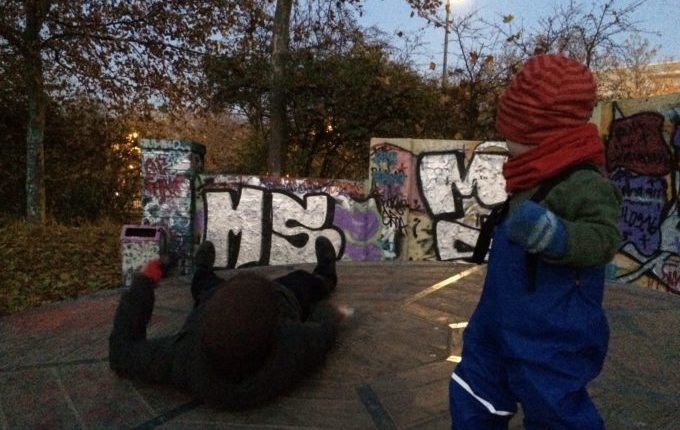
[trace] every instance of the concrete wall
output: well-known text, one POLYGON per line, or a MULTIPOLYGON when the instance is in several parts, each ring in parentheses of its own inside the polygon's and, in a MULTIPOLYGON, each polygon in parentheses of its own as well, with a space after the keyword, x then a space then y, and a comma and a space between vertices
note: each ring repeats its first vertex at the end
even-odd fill
POLYGON ((194 240, 193 219, 195 199, 194 182, 196 176, 203 168, 203 157, 205 153, 205 147, 191 142, 176 140, 158 140, 144 139, 139 142, 142 150, 141 159, 142 189, 142 225, 161 225, 167 227, 169 232, 169 250, 178 258, 181 269, 184 273, 189 272, 194 240))
POLYGON ((680 94, 640 100, 621 101, 599 106, 594 115, 606 143, 607 153, 607 168, 611 179, 621 191, 624 199, 618 225, 625 239, 614 263, 613 277, 622 282, 633 283, 656 289, 680 293, 680 217, 678 213, 678 193, 680 186, 679 154, 680 148, 680 94))
POLYGON ((338 252, 347 259, 367 260, 379 259, 380 255, 375 248, 380 241, 375 237, 378 221, 377 214, 371 202, 364 199, 364 183, 307 179, 270 178, 247 176, 201 175, 197 205, 195 229, 204 232, 204 238, 213 242, 216 247, 216 265, 222 267, 236 267, 246 264, 284 264, 294 262, 315 262, 314 244, 315 238, 322 235, 329 238, 338 252))
POLYGON ((481 220, 491 207, 505 200, 504 183, 500 170, 505 158, 505 144, 490 142, 428 141, 405 139, 372 139, 370 156, 370 178, 367 187, 357 182, 216 175, 201 175, 195 225, 195 230, 204 232, 205 238, 215 243, 217 252, 216 264, 223 267, 236 267, 246 264, 279 264, 315 261, 314 240, 321 235, 329 237, 344 260, 364 261, 379 260, 455 260, 470 256, 475 243, 481 220))
POLYGON ((506 157, 505 143, 495 142, 443 141, 375 138, 371 140, 369 178, 370 195, 376 199, 379 208, 385 236, 391 238, 393 245, 383 253, 384 259, 421 260, 458 260, 471 256, 483 217, 489 213, 491 207, 503 202, 506 198, 505 183, 501 170, 506 157))
MULTIPOLYGON (((445 141, 376 138, 371 140, 369 178, 365 184, 356 182, 218 175, 196 175, 201 166, 201 152, 191 145, 150 142, 143 146, 144 198, 144 224, 167 223, 171 233, 171 247, 188 256, 192 244, 207 238, 217 244, 217 265, 224 267, 235 267, 247 264, 279 264, 314 261, 314 239, 321 234, 330 238, 343 259, 356 261, 389 260, 460 260, 470 256, 482 221, 492 208, 506 198, 502 167, 507 155, 504 142, 445 141)), ((680 294, 680 216, 678 212, 678 192, 680 188, 680 94, 636 101, 624 101, 598 106, 593 117, 606 144, 608 174, 624 196, 619 225, 625 241, 610 268, 610 278, 680 294)))

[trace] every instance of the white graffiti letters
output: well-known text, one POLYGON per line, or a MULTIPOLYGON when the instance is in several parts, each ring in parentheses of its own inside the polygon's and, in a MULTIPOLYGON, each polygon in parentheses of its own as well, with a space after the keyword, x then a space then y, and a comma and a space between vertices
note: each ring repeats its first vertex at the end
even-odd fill
POLYGON ((505 181, 502 174, 502 166, 505 160, 505 144, 498 142, 485 142, 476 147, 469 165, 465 166, 465 152, 460 150, 455 151, 423 153, 419 158, 418 170, 420 191, 433 222, 436 248, 439 259, 444 260, 460 259, 471 256, 479 231, 481 216, 488 214, 488 208, 502 203, 507 197, 505 190, 505 181))
POLYGON ((343 237, 339 229, 333 226, 333 210, 334 200, 326 194, 308 194, 302 200, 289 192, 273 191, 257 187, 241 186, 239 191, 206 192, 207 220, 205 238, 216 245, 216 267, 238 267, 244 264, 284 264, 294 262, 316 262, 314 243, 317 237, 324 236, 331 240, 338 252, 343 249, 343 237))
POLYGON ((308 262, 316 262, 314 242, 318 236, 325 236, 339 249, 342 242, 341 233, 332 228, 325 228, 333 225, 332 212, 333 199, 326 195, 306 195, 302 202, 293 196, 278 192, 272 192, 272 236, 271 243, 270 264, 285 264, 291 261, 308 262))
POLYGON ((265 198, 265 190, 255 188, 243 187, 239 194, 232 192, 216 192, 206 193, 206 200, 208 219, 206 226, 206 239, 214 243, 216 250, 216 257, 215 266, 222 267, 238 266, 245 263, 260 262, 262 256, 263 242, 263 210, 265 198), (236 261, 229 261, 229 257, 234 255, 238 256, 236 261))

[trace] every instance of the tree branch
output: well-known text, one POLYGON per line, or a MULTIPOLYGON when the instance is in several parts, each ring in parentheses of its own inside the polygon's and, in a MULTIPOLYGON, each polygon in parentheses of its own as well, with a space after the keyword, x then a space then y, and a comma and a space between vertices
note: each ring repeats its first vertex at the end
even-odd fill
POLYGON ((49 42, 66 39, 76 39, 87 38, 99 41, 113 42, 119 44, 136 44, 148 47, 158 47, 168 49, 187 54, 204 55, 205 52, 190 49, 174 45, 170 43, 162 42, 155 40, 142 39, 130 37, 120 37, 104 34, 99 34, 83 32, 65 32, 55 34, 43 42, 43 46, 49 46, 49 42))
POLYGON ((25 44, 23 40, 21 32, 11 27, 5 22, 3 18, 0 18, 0 37, 4 38, 8 43, 11 46, 17 51, 23 53, 26 48, 25 44))

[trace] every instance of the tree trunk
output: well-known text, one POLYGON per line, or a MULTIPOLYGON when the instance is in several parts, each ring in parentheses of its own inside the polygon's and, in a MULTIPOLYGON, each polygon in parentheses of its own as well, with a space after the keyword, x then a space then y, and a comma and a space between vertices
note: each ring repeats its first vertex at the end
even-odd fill
POLYGON ((27 219, 30 223, 39 224, 44 223, 46 210, 45 197, 44 166, 44 139, 45 117, 45 97, 41 87, 29 88, 28 94, 29 106, 29 114, 26 143, 26 211, 27 219))
POLYGON ((44 167, 44 145, 45 115, 47 100, 44 89, 44 80, 41 53, 41 44, 40 33, 45 15, 49 7, 49 2, 27 1, 26 6, 26 25, 23 37, 25 49, 23 53, 27 64, 25 78, 28 100, 28 118, 26 144, 26 213, 27 221, 34 224, 41 224, 45 222, 46 211, 45 196, 44 167))
POLYGON ((284 164, 287 144, 286 92, 287 88, 287 67, 290 19, 293 0, 277 0, 274 21, 272 48, 271 104, 271 137, 268 155, 268 167, 270 175, 280 176, 285 168, 284 164))

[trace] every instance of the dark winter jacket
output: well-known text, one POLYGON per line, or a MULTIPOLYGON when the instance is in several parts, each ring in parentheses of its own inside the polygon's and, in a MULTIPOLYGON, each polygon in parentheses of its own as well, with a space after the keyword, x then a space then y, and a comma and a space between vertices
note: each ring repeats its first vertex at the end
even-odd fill
POLYGON ((242 409, 262 403, 282 392, 301 379, 312 369, 321 363, 334 342, 337 328, 337 317, 334 308, 324 301, 313 306, 309 317, 304 321, 300 321, 300 307, 294 295, 280 285, 272 281, 272 286, 278 294, 281 317, 275 342, 265 362, 260 370, 237 381, 229 381, 209 365, 198 334, 201 316, 210 297, 206 297, 188 316, 182 329, 176 335, 146 340, 146 329, 153 310, 155 296, 153 282, 138 273, 130 290, 123 293, 114 321, 114 327, 109 339, 109 355, 110 367, 121 376, 158 383, 170 383, 187 390, 210 405, 222 409, 242 409))

